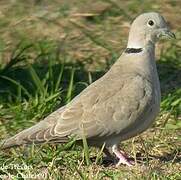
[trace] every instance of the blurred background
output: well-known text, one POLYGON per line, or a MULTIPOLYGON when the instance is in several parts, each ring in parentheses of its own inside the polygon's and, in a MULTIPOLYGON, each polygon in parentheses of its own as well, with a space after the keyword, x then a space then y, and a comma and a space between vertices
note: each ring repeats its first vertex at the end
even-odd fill
MULTIPOLYGON (((126 168, 122 168, 123 173, 118 172, 113 168, 109 172, 102 167, 97 167, 88 171, 78 163, 81 158, 81 151, 76 149, 77 154, 71 153, 65 160, 60 159, 53 165, 54 169, 64 166, 68 169, 68 174, 66 177, 64 171, 60 171, 58 175, 62 177, 71 178, 80 178, 80 172, 88 178, 97 173, 96 178, 108 177, 112 178, 116 177, 121 178, 129 177, 133 179, 137 177, 142 178, 148 177, 152 179, 160 177, 164 179, 167 176, 171 178, 181 178, 179 167, 179 163, 181 158, 180 152, 181 104, 181 19, 181 0, 150 0, 146 1, 142 0, 71 0, 1 0, 0 3, 0 123, 1 139, 8 137, 37 122, 61 106, 67 103, 76 95, 91 83, 103 75, 118 58, 126 47, 128 34, 131 22, 140 14, 146 12, 155 11, 161 13, 167 21, 170 28, 176 35, 177 39, 169 41, 164 39, 159 42, 156 49, 157 65, 161 83, 162 95, 161 113, 153 128, 143 134, 140 138, 135 138, 133 145, 131 140, 126 143, 123 147, 142 160, 147 162, 152 161, 152 165, 148 164, 149 170, 143 171, 136 169, 130 173, 126 168), (78 170, 72 165, 72 161, 80 165, 78 170), (72 177, 72 171, 77 173, 72 177)), ((0 163, 4 163, 4 161, 18 163, 34 164, 35 158, 39 167, 45 166, 45 168, 50 177, 55 177, 51 174, 58 172, 50 171, 48 164, 58 151, 54 149, 56 153, 52 154, 52 147, 43 147, 45 153, 41 154, 37 154, 35 149, 33 156, 27 158, 24 154, 24 150, 18 151, 16 155, 0 153, 0 163)), ((38 172, 37 167, 34 167, 33 172, 38 172)), ((17 174, 16 170, 11 173, 17 174)))
MULTIPOLYGON (((64 50, 70 58, 76 61, 86 61, 92 59, 94 64, 101 63, 105 63, 105 60, 112 58, 112 53, 120 54, 122 50, 126 46, 128 33, 131 22, 136 16, 144 12, 155 11, 160 13, 164 16, 172 30, 176 32, 177 37, 180 38, 180 22, 181 24, 180 13, 181 4, 180 0, 168 0, 158 1, 150 0, 146 1, 140 0, 133 1, 115 0, 94 0, 90 1, 82 0, 54 0, 50 1, 46 0, 29 0, 25 1, 21 0, 11 0, 3 1, 0 1, 0 29, 1 35, 0 40, 1 62, 10 60, 10 56, 9 52, 21 41, 28 41, 33 42, 44 41, 43 44, 48 44, 48 41, 61 44, 64 43, 64 50)), ((160 48, 157 53, 159 53, 162 48, 160 48)))

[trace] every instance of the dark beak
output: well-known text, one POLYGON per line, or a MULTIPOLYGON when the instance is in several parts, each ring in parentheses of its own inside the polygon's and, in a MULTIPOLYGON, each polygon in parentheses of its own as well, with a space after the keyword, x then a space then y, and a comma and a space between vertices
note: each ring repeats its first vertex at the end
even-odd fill
POLYGON ((171 38, 176 39, 176 37, 174 33, 169 30, 163 30, 161 34, 163 36, 168 37, 166 38, 171 38))

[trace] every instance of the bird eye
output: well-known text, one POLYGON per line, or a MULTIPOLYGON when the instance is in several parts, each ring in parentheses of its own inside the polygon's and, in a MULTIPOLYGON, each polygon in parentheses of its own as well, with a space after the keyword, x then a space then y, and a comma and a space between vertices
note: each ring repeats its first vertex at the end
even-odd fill
POLYGON ((153 26, 155 24, 153 20, 149 20, 148 23, 149 26, 153 26))

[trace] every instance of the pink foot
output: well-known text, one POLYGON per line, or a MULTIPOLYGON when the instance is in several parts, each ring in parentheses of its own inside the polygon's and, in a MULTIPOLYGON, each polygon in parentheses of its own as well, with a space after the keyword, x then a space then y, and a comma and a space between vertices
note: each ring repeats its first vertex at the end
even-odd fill
POLYGON ((117 145, 114 145, 112 148, 113 153, 114 153, 119 160, 117 164, 116 165, 117 168, 120 164, 124 164, 128 166, 133 166, 134 165, 133 161, 129 160, 128 157, 125 152, 121 151, 119 151, 119 147, 118 149, 117 145))

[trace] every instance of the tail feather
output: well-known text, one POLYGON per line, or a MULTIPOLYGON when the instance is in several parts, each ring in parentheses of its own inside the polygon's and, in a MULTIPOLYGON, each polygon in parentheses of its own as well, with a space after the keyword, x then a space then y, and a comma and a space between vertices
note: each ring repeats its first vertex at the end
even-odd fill
POLYGON ((56 135, 54 130, 57 123, 57 119, 59 118, 55 118, 54 113, 59 113, 55 111, 55 112, 46 118, 35 125, 27 129, 26 129, 12 137, 3 141, 1 144, 1 149, 5 149, 18 146, 25 144, 33 144, 31 143, 38 144, 43 143, 48 142, 46 143, 61 142, 67 142, 69 138, 65 137, 61 137, 56 135))
POLYGON ((36 135, 41 131, 45 131, 41 129, 39 124, 36 125, 30 128, 26 129, 12 137, 10 137, 10 138, 3 141, 0 148, 5 149, 18 146, 25 144, 36 143, 42 142, 42 144, 45 140, 44 141, 42 137, 41 139, 36 137, 36 135))

